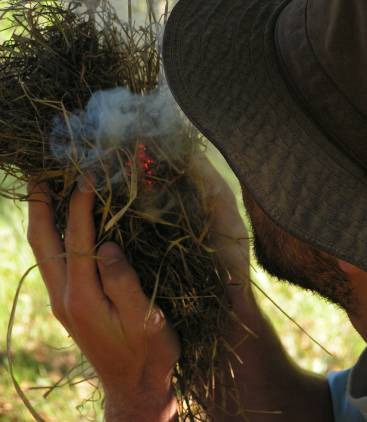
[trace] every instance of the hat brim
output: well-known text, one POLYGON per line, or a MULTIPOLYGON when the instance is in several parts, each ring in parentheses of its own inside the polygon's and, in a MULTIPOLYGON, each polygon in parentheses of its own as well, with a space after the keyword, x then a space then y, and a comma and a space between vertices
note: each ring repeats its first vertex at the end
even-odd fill
POLYGON ((367 232, 365 214, 367 210, 366 185, 358 170, 327 138, 304 112, 283 78, 279 64, 274 39, 274 33, 277 17, 290 0, 180 0, 171 13, 164 33, 163 58, 167 81, 177 102, 189 119, 222 153, 239 179, 253 195, 256 201, 275 223, 291 234, 315 247, 347 261, 367 271, 367 232))

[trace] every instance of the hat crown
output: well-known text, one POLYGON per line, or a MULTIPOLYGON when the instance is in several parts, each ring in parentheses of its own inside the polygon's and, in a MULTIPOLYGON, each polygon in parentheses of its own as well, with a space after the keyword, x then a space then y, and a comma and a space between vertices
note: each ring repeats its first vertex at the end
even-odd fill
POLYGON ((303 106, 304 110, 326 135, 329 140, 366 173, 367 169, 367 8, 367 2, 358 0, 292 0, 284 9, 278 19, 275 39, 278 47, 279 61, 291 92, 298 97, 298 102, 303 106))
POLYGON ((307 30, 310 42, 317 57, 324 69, 340 90, 352 103, 357 109, 367 117, 367 1, 363 0, 309 0, 307 12, 307 30))

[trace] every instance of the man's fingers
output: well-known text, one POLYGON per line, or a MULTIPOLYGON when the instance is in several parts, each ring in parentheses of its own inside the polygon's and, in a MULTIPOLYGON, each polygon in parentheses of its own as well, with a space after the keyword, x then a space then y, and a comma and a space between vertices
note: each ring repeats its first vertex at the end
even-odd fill
POLYGON ((55 226, 54 217, 48 186, 46 183, 37 184, 29 183, 28 186, 29 214, 28 239, 39 266, 41 274, 49 292, 51 302, 55 315, 61 319, 63 311, 63 297, 66 280, 66 270, 65 259, 61 256, 64 252, 63 243, 55 226))
POLYGON ((165 319, 163 313, 155 307, 151 308, 151 303, 142 290, 139 278, 134 270, 127 261, 120 247, 116 243, 108 242, 100 247, 98 253, 98 266, 103 287, 106 294, 116 307, 127 330, 134 330, 141 336, 141 330, 147 330, 151 333, 160 330, 165 323, 165 319))
POLYGON ((94 306, 103 298, 103 294, 99 285, 95 260, 95 225, 93 212, 95 196, 91 187, 93 181, 91 177, 85 177, 75 189, 71 197, 67 227, 65 235, 65 247, 67 255, 67 276, 68 280, 67 291, 68 297, 73 303, 80 302, 80 307, 84 302, 84 307, 88 307, 90 312, 94 306))

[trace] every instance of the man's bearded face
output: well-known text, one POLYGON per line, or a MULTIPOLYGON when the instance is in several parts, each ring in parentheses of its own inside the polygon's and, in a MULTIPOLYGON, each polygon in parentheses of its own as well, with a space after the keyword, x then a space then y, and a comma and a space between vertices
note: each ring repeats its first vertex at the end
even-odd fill
POLYGON ((312 247, 290 235, 278 226, 262 211, 248 191, 244 189, 245 204, 253 226, 253 241, 254 251, 259 264, 271 275, 317 293, 345 309, 349 313, 353 315, 356 311, 356 305, 353 296, 353 291, 345 274, 339 267, 337 259, 312 247))

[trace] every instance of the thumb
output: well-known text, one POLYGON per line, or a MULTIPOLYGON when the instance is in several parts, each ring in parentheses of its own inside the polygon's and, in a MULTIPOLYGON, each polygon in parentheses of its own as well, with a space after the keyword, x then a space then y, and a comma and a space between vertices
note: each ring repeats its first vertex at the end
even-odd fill
POLYGON ((100 276, 100 280, 105 293, 117 309, 119 313, 128 324, 139 325, 144 322, 145 318, 149 311, 150 307, 150 301, 143 292, 138 275, 128 262, 122 249, 116 244, 111 241, 102 245, 97 252, 98 260, 98 268, 100 276))

